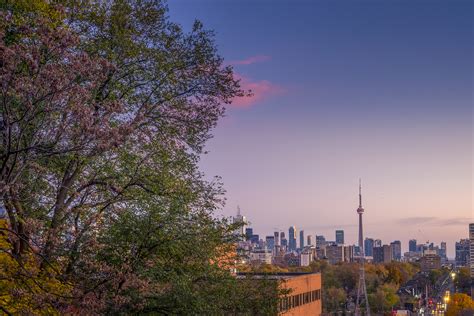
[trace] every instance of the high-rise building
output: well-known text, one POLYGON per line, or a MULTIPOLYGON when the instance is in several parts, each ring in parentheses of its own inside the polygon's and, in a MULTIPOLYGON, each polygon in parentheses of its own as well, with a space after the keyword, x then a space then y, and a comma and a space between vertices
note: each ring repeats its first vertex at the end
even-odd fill
POLYGON ((287 250, 286 249, 288 246, 288 242, 286 238, 285 239, 285 234, 284 232, 280 232, 280 244, 283 250, 287 250))
POLYGON ((409 241, 409 252, 416 252, 417 250, 417 241, 416 239, 412 239, 410 240, 409 241))
POLYGON ((300 239, 299 241, 300 245, 300 249, 303 249, 304 247, 304 230, 301 230, 300 233, 300 239))
POLYGON ((246 236, 244 236, 247 223, 247 220, 245 216, 241 215, 241 211, 239 206, 237 209, 237 215, 231 219, 234 224, 238 224, 242 225, 235 231, 235 234, 239 236, 239 238, 243 239, 246 236))
POLYGON ((382 241, 379 239, 375 239, 374 242, 374 247, 382 247, 382 241))
POLYGON ((395 240, 397 241, 393 241, 390 245, 392 250, 392 256, 393 260, 400 261, 401 259, 401 253, 402 255, 401 247, 401 243, 399 240, 395 240))
POLYGON ((330 246, 326 246, 326 256, 330 264, 335 264, 344 261, 344 254, 345 254, 343 245, 328 245, 330 246))
POLYGON ((273 250, 275 246, 275 241, 274 236, 266 236, 265 241, 266 248, 271 251, 273 251, 273 250))
POLYGON ((257 234, 253 234, 250 238, 251 243, 254 244, 259 245, 259 235, 257 234))
POLYGON ((336 230, 335 232, 335 236, 336 244, 338 244, 343 245, 344 243, 344 231, 342 230, 336 230))
POLYGON ((274 242, 275 246, 280 246, 280 243, 279 232, 274 232, 274 242))
POLYGON ((312 236, 311 235, 307 235, 307 245, 309 246, 313 245, 312 240, 312 236))
POLYGON ((320 248, 326 244, 326 241, 324 236, 322 235, 316 235, 315 238, 315 246, 318 248, 320 248))
POLYGON ((392 249, 390 245, 384 245, 381 247, 374 247, 373 250, 373 262, 376 263, 388 263, 392 261, 392 249))
POLYGON ((441 258, 441 259, 443 262, 447 260, 447 246, 446 242, 442 241, 440 244, 441 246, 439 250, 439 254, 441 258))
POLYGON ((366 238, 364 242, 364 246, 365 256, 367 256, 372 257, 373 255, 374 239, 370 238, 366 238))
POLYGON ((252 238, 253 234, 253 228, 247 227, 245 230, 245 238, 246 240, 250 240, 252 238))
POLYGON ((442 268, 441 267, 441 258, 436 252, 436 250, 432 250, 428 249, 423 255, 420 259, 420 264, 421 270, 427 272, 433 270, 442 268))
POLYGON ((289 249, 290 251, 294 251, 297 249, 296 242, 296 230, 295 226, 291 226, 289 229, 289 239, 288 241, 289 245, 289 249))
MULTIPOLYGON (((474 280, 474 223, 470 223, 469 225, 469 229, 470 249, 470 257, 469 261, 470 271, 471 280, 474 280)), ((472 285, 474 288, 474 283, 472 283, 472 285)), ((471 292, 473 289, 473 288, 471 288, 471 292)), ((474 297, 474 293, 472 293, 473 295, 474 297)))
POLYGON ((461 239, 460 241, 455 243, 455 262, 456 266, 460 267, 464 267, 468 266, 469 262, 470 241, 469 239, 461 239))

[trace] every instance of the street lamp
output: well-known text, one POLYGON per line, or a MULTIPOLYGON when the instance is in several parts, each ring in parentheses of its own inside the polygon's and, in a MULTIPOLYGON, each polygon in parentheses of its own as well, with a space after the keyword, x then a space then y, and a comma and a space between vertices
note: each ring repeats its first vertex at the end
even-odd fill
POLYGON ((456 276, 456 273, 455 272, 451 272, 451 278, 454 280, 456 276))

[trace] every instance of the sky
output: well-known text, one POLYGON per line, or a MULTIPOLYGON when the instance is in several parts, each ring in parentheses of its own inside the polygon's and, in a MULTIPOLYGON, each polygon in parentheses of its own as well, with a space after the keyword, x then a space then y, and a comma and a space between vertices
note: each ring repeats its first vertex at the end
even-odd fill
POLYGON ((408 251, 408 240, 414 238, 420 243, 448 241, 448 257, 454 257, 454 242, 468 237, 468 224, 473 221, 473 23, 473 5, 472 1, 402 0, 334 0, 330 1, 276 0, 233 1, 229 0, 176 0, 168 2, 170 19, 189 31, 194 20, 199 19, 207 29, 213 29, 219 54, 233 67, 244 89, 251 89, 254 96, 234 100, 219 123, 206 147, 209 153, 202 157, 200 164, 207 177, 221 176, 226 190, 227 203, 221 213, 225 216, 235 215, 238 205, 256 233, 263 237, 278 229, 287 232, 292 225, 310 235, 325 235, 327 240, 335 240, 335 229, 345 229, 346 244, 357 243, 358 180, 362 177, 365 237, 379 238, 385 243, 402 240, 402 251, 408 251))

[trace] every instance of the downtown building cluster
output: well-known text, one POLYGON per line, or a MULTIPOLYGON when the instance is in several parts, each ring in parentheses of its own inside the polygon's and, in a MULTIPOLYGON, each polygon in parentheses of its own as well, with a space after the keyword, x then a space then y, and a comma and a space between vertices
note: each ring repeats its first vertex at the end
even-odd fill
MULTIPOLYGON (((299 230, 294 226, 289 227, 288 231, 275 231, 273 235, 261 236, 248 225, 245 217, 241 215, 239 210, 238 215, 233 218, 233 222, 239 222, 243 224, 237 234, 241 237, 236 247, 242 262, 254 265, 263 264, 273 264, 281 267, 308 266, 315 260, 325 260, 332 265, 342 262, 355 262, 361 257, 360 246, 353 244, 346 244, 344 236, 344 230, 335 230, 334 240, 328 240, 322 235, 305 234, 305 230, 299 230)), ((442 242, 438 245, 428 242, 419 244, 416 239, 411 239, 408 243, 408 251, 402 253, 402 243, 398 240, 385 244, 379 239, 365 238, 363 247, 364 255, 366 262, 379 263, 388 263, 394 261, 416 262, 420 263, 421 269, 425 271, 442 268, 441 266, 448 263, 446 242, 442 242)), ((456 256, 455 265, 460 266, 469 266, 469 253, 471 252, 474 260, 474 224, 471 224, 471 240, 465 238, 456 244, 456 256)), ((470 269, 474 274, 474 264, 470 269)))

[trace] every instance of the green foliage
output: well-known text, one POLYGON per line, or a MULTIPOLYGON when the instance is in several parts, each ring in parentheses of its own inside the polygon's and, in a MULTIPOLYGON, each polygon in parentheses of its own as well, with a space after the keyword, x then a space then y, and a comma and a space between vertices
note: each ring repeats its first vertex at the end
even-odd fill
MULTIPOLYGON (((270 314, 275 312, 278 290, 273 282, 240 282, 230 273, 235 261, 234 226, 213 214, 223 205, 223 191, 219 178, 207 182, 197 166, 205 143, 211 136, 211 130, 223 114, 225 104, 242 93, 232 71, 217 53, 212 31, 207 30, 197 21, 189 34, 168 19, 166 5, 158 0, 0 1, 0 8, 5 18, 1 22, 2 48, 5 52, 0 75, 5 85, 0 96, 4 105, 0 113, 2 117, 0 151, 4 159, 0 173, 0 193, 8 212, 8 235, 5 261, 12 256, 25 260, 32 255, 26 249, 34 243, 35 260, 31 267, 36 272, 26 280, 33 282, 53 265, 57 272, 50 282, 42 278, 46 291, 31 290, 23 296, 31 302, 44 302, 54 310, 43 309, 49 314, 136 314, 145 313, 214 315, 222 312, 252 314, 261 307, 270 314), (54 295, 56 289, 72 294, 66 297, 54 295), (57 280, 67 280, 67 287, 57 280)), ((41 309, 29 305, 28 314, 41 314, 41 309)), ((11 297, 2 292, 2 299, 10 305, 11 297)))
POLYGON ((470 293, 471 279, 469 269, 468 267, 461 267, 456 274, 454 281, 455 286, 458 292, 461 292, 469 295, 470 293))

